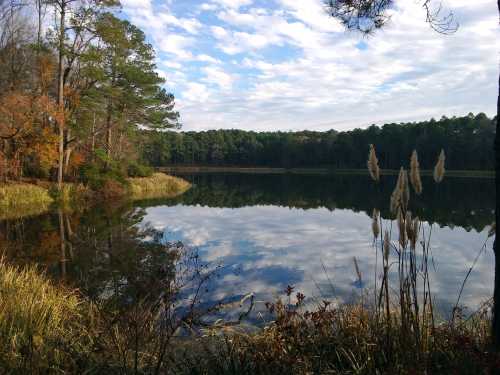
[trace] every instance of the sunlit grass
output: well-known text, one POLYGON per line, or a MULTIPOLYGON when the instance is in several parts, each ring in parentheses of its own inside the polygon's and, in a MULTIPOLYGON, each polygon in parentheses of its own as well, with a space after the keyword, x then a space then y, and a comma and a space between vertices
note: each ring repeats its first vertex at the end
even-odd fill
POLYGON ((31 184, 23 183, 13 183, 9 184, 0 185, 0 219, 11 219, 20 217, 40 214, 46 212, 53 201, 53 199, 49 193, 49 191, 43 187, 31 184))
POLYGON ((136 200, 174 197, 183 193, 191 187, 191 184, 185 180, 177 177, 171 176, 161 173, 154 173, 151 177, 133 178, 128 179, 131 199, 136 200))
POLYGON ((53 368, 58 366, 71 367, 71 351, 77 349, 85 330, 81 328, 84 319, 82 306, 76 294, 54 285, 33 267, 21 268, 9 265, 0 259, 0 365, 4 370, 13 369, 17 370, 34 368, 39 370, 53 368))

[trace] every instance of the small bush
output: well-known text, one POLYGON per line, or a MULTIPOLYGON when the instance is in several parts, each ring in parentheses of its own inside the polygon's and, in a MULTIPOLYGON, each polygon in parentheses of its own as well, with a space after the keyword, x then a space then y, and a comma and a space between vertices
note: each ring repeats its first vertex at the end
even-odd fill
POLYGON ((129 177, 148 177, 152 176, 154 171, 151 167, 140 164, 136 162, 131 162, 127 168, 127 172, 129 177))
POLYGON ((119 168, 111 166, 108 167, 102 166, 98 163, 89 163, 82 166, 80 173, 82 182, 86 184, 93 190, 99 190, 103 188, 107 180, 115 180, 124 184, 126 175, 122 172, 119 168))
POLYGON ((106 179, 103 186, 98 192, 101 197, 106 200, 115 200, 123 198, 126 194, 126 188, 119 182, 115 180, 111 179, 106 179))

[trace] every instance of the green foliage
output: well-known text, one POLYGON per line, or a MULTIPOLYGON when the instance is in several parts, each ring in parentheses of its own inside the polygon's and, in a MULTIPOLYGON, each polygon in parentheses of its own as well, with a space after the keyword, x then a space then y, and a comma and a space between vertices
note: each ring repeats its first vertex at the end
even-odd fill
POLYGON ((342 132, 332 130, 325 132, 306 131, 294 132, 259 132, 236 130, 215 130, 200 132, 144 132, 143 158, 153 166, 180 165, 219 165, 234 166, 297 167, 328 167, 342 169, 350 168, 365 169, 369 145, 374 143, 382 169, 399 169, 401 162, 406 162, 415 148, 420 156, 421 169, 433 169, 439 151, 444 148, 446 154, 447 170, 494 170, 493 142, 495 131, 495 120, 481 113, 475 116, 471 114, 464 117, 442 118, 438 121, 433 120, 416 123, 396 124, 386 124, 381 127, 373 125, 368 128, 342 132))
POLYGON ((129 177, 148 177, 152 176, 154 171, 152 167, 146 166, 139 163, 135 161, 131 161, 128 166, 127 171, 129 177))
POLYGON ((109 187, 109 181, 113 181, 122 185, 126 185, 126 174, 122 167, 118 163, 112 162, 107 166, 101 162, 88 163, 83 165, 80 170, 81 176, 81 180, 93 190, 98 191, 102 190, 107 184, 109 187))

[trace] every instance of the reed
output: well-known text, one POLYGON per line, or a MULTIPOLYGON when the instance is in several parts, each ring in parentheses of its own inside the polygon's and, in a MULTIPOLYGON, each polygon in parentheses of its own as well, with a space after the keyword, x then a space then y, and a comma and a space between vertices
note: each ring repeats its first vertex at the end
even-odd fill
POLYGON ((25 216, 39 214, 46 212, 54 201, 48 190, 43 187, 31 184, 23 183, 12 183, 8 184, 0 185, 0 219, 5 219, 16 218, 20 215, 25 216))
POLYGON ((154 173, 151 177, 135 178, 130 178, 127 180, 129 184, 130 194, 131 199, 136 200, 162 198, 170 198, 181 194, 188 190, 191 186, 191 184, 185 180, 177 177, 171 176, 161 173, 154 173))

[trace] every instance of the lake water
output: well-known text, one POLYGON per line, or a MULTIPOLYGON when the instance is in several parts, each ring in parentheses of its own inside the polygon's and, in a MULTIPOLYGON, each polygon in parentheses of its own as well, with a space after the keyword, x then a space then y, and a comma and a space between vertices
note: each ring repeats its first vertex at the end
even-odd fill
MULTIPOLYGON (((371 229, 371 215, 373 208, 380 209, 384 218, 389 218, 389 198, 395 183, 395 177, 384 177, 381 185, 375 185, 367 176, 349 175, 198 174, 181 176, 193 182, 193 189, 176 199, 142 202, 132 205, 104 205, 71 213, 55 212, 37 217, 0 222, 0 245, 12 262, 42 264, 53 278, 77 287, 93 298, 106 298, 116 293, 130 302, 150 289, 149 280, 165 270, 163 266, 170 261, 168 252, 158 247, 158 243, 180 243, 197 252, 201 263, 220 268, 205 291, 205 302, 236 299, 253 292, 257 301, 271 301, 282 294, 289 284, 311 299, 333 299, 348 301, 372 289, 375 281, 376 256, 371 229), (354 263, 355 257, 361 276, 360 282, 354 263)), ((448 314, 455 303, 462 281, 486 240, 486 248, 480 256, 466 284, 460 303, 472 311, 492 296, 494 275, 492 241, 487 239, 489 227, 494 218, 494 183, 493 179, 467 178, 447 178, 437 187, 429 178, 424 178, 424 191, 421 197, 412 197, 412 211, 424 221, 428 231, 432 225, 430 277, 436 305, 443 314, 448 314)))

